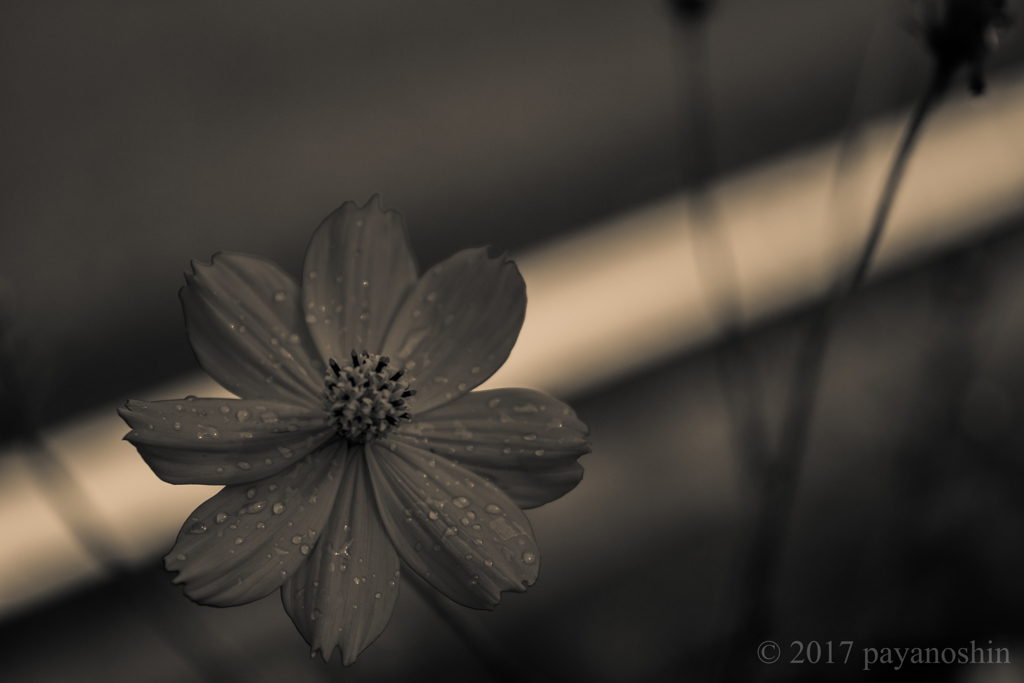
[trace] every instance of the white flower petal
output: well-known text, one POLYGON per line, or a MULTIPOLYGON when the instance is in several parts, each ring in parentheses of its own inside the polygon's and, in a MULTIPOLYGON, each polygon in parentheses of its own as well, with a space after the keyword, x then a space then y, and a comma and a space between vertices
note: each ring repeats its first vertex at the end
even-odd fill
POLYGON ((501 591, 522 591, 536 580, 540 559, 529 521, 506 495, 486 480, 451 462, 405 444, 372 442, 367 449, 367 459, 378 505, 385 526, 399 554, 413 569, 438 590, 456 602, 474 608, 491 609, 499 602, 501 591))
POLYGON ((360 652, 377 638, 389 622, 398 597, 400 566, 399 558, 384 527, 376 506, 362 446, 349 450, 342 476, 342 483, 326 526, 309 559, 282 588, 283 603, 296 626, 310 645, 327 660, 336 646, 340 648, 345 666, 353 663, 360 652))
POLYGON ((185 523, 172 550, 165 558, 165 568, 179 572, 174 583, 186 583, 186 596, 202 604, 223 606, 243 604, 264 597, 283 584, 308 558, 308 553, 319 537, 332 507, 340 481, 339 477, 346 449, 345 442, 339 441, 309 456, 288 469, 258 482, 228 486, 200 506, 185 523))
POLYGON ((377 353, 392 318, 401 301, 416 280, 416 269, 400 214, 393 210, 384 212, 377 194, 365 205, 359 208, 352 202, 347 202, 325 219, 315 232, 306 251, 302 288, 304 319, 325 363, 332 358, 344 364, 353 350, 377 353))
POLYGON ((385 338, 382 353, 390 357, 393 366, 406 369, 410 383, 418 393, 410 402, 413 414, 424 412, 466 393, 487 379, 504 363, 516 341, 525 316, 526 300, 525 284, 515 264, 502 257, 489 259, 485 248, 461 251, 426 272, 402 304, 385 338))
POLYGON ((303 321, 298 284, 272 262, 255 256, 222 252, 214 255, 210 265, 192 262, 193 273, 185 275, 187 284, 179 292, 185 315, 188 337, 200 365, 223 387, 243 398, 274 400, 319 407, 324 370, 303 321))
POLYGON ((140 454, 158 477, 172 484, 234 484, 260 480, 288 467, 337 436, 335 429, 327 423, 327 415, 322 411, 275 401, 236 399, 189 399, 150 402, 130 401, 118 412, 133 430, 124 438, 137 447, 140 454))

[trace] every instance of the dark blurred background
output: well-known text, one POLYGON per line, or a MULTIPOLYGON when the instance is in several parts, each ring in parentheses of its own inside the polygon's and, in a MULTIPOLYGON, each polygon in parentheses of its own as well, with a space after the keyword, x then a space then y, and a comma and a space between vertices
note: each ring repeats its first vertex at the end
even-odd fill
MULTIPOLYGON (((686 71, 666 3, 651 1, 396 2, 41 2, 0 5, 0 300, 22 378, 18 400, 28 419, 45 427, 197 368, 184 334, 176 292, 188 262, 225 250, 264 254, 297 274, 309 233, 340 202, 382 192, 385 204, 403 211, 422 268, 467 245, 492 244, 516 252, 680 191, 696 173, 687 141, 686 71)), ((994 641, 1012 649, 1024 645, 1024 466, 1020 408, 1024 395, 1024 236, 1013 223, 873 286, 851 304, 833 340, 793 539, 783 571, 778 642, 855 640, 860 647, 994 641)), ((713 349, 702 348, 657 369, 573 400, 594 435, 584 486, 532 515, 538 536, 563 539, 545 547, 543 579, 528 594, 507 596, 494 614, 473 615, 483 631, 548 680, 627 681, 711 680, 730 617, 729 594, 745 489, 735 465, 713 349)), ((481 680, 487 676, 471 653, 407 590, 385 635, 349 669, 313 662, 275 597, 231 611, 196 607, 153 565, 0 621, 0 681, 356 680, 481 680)), ((878 0, 730 0, 712 3, 707 32, 713 174, 724 175, 843 134, 852 126, 905 107, 923 91, 930 62, 912 31, 913 4, 878 0)), ((784 398, 802 317, 795 313, 749 332, 771 406, 784 398)), ((778 666, 760 671, 768 679, 855 678, 859 666, 778 666)), ((992 64, 993 75, 1016 74, 1024 62, 1020 27, 1008 33, 992 64)), ((879 667, 872 676, 958 680, 985 674, 952 666, 895 671, 879 667)))
MULTIPOLYGON (((271 255, 288 270, 297 273, 308 234, 340 202, 381 192, 387 205, 403 210, 423 267, 467 245, 492 244, 512 251, 674 192, 691 173, 682 127, 690 108, 675 106, 680 66, 665 2, 492 2, 211 2, 60 2, 6 3, 0 10, 0 90, 3 100, 0 134, 0 275, 10 316, 32 343, 33 404, 45 423, 196 367, 184 337, 176 293, 189 262, 225 250, 271 255)), ((890 110, 917 97, 928 68, 928 56, 908 31, 909 3, 826 0, 736 0, 713 3, 708 29, 714 169, 723 173, 837 134, 854 118, 890 110), (859 75, 869 86, 858 96, 859 75)), ((996 67, 1021 62, 1024 43, 1009 39, 997 55, 996 67)))

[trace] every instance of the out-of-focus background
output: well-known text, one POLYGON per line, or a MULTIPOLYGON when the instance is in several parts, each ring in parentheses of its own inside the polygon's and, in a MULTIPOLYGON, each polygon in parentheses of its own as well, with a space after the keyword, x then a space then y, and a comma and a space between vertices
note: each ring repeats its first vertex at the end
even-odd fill
MULTIPOLYGON (((593 432, 583 483, 560 501, 530 512, 545 564, 535 588, 506 598, 494 613, 466 613, 479 632, 546 680, 627 681, 712 680, 733 618, 738 540, 750 517, 749 482, 740 466, 719 371, 724 307, 736 306, 771 431, 779 422, 808 303, 825 290, 859 240, 906 110, 926 87, 930 61, 915 32, 915 4, 882 0, 727 0, 712 2, 704 27, 679 25, 663 1, 385 2, 40 2, 0 5, 0 318, 4 360, 0 439, 0 681, 293 681, 486 680, 481 663, 412 591, 405 590, 385 634, 348 669, 314 660, 275 596, 227 611, 194 606, 159 564, 188 510, 211 492, 157 482, 124 442, 113 409, 129 398, 168 398, 203 385, 187 342, 176 293, 189 262, 225 249, 268 256, 295 274, 317 222, 343 201, 382 193, 385 205, 402 210, 422 269, 469 245, 494 244, 520 261, 531 300, 521 343, 497 384, 530 384, 567 398, 593 432), (68 503, 83 502, 89 529, 109 542, 111 557, 92 557, 68 503), (722 240, 736 273, 719 277, 722 240), (694 41, 703 41, 702 66, 694 69, 694 41), (62 466, 38 465, 43 449, 62 466)), ((1007 32, 990 65, 989 94, 971 101, 962 79, 926 125, 880 255, 880 275, 846 308, 833 337, 777 593, 783 661, 758 670, 766 681, 864 676, 861 648, 999 646, 1024 659, 1024 232, 1024 42, 1020 26, 1007 32), (793 641, 855 641, 848 664, 788 665, 793 641)), ((874 667, 871 676, 973 681, 1024 680, 1024 667, 1009 665, 874 667)))

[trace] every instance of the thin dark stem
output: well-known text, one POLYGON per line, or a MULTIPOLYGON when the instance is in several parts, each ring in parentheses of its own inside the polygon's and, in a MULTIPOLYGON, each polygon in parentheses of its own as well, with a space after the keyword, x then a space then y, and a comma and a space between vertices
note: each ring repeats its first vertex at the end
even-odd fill
POLYGON ((898 148, 874 213, 868 236, 850 274, 838 283, 829 299, 813 311, 805 340, 799 356, 781 433, 778 453, 765 470, 758 517, 753 530, 741 581, 739 598, 740 610, 733 639, 724 664, 724 681, 743 681, 751 665, 755 664, 758 644, 769 637, 775 616, 773 589, 779 572, 781 555, 787 538, 801 468, 806 455, 809 434, 821 381, 822 368, 832 327, 848 297, 863 284, 891 212, 892 205, 925 118, 943 90, 944 80, 937 74, 914 110, 898 148))
POLYGON ((483 629, 467 608, 459 606, 444 596, 408 567, 404 567, 403 575, 407 583, 457 636, 478 659, 495 681, 502 683, 542 682, 548 680, 536 672, 526 670, 513 658, 482 635, 483 629))

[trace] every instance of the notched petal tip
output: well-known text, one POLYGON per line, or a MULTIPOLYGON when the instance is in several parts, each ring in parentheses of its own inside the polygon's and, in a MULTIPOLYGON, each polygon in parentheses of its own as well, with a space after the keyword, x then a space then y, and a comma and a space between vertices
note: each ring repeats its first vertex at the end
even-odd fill
POLYGON ((214 254, 209 264, 192 260, 192 273, 185 273, 186 286, 179 291, 188 338, 199 363, 216 381, 233 393, 242 397, 289 400, 306 405, 319 405, 320 377, 316 364, 320 362, 312 341, 306 333, 298 283, 270 260, 257 256, 225 251, 214 254))
POLYGON ((367 449, 367 460, 372 477, 377 503, 389 535, 398 553, 413 571, 453 601, 477 609, 494 609, 504 591, 522 592, 536 580, 540 556, 529 521, 515 503, 489 481, 454 463, 403 443, 393 443, 383 448, 378 443, 367 449))
POLYGON ((382 353, 394 359, 395 365, 409 371, 408 380, 418 393, 412 405, 412 415, 423 413, 469 392, 485 381, 504 363, 516 340, 524 320, 527 299, 525 283, 514 262, 501 257, 488 257, 486 246, 463 250, 431 268, 421 277, 396 314, 385 337, 382 353))
POLYGON ((374 353, 378 352, 385 332, 399 304, 416 281, 418 270, 412 255, 402 215, 396 210, 384 210, 379 195, 374 195, 362 207, 351 201, 344 203, 324 219, 314 232, 305 254, 302 285, 303 308, 310 312, 304 319, 323 361, 345 357, 353 349, 367 348, 374 353))

